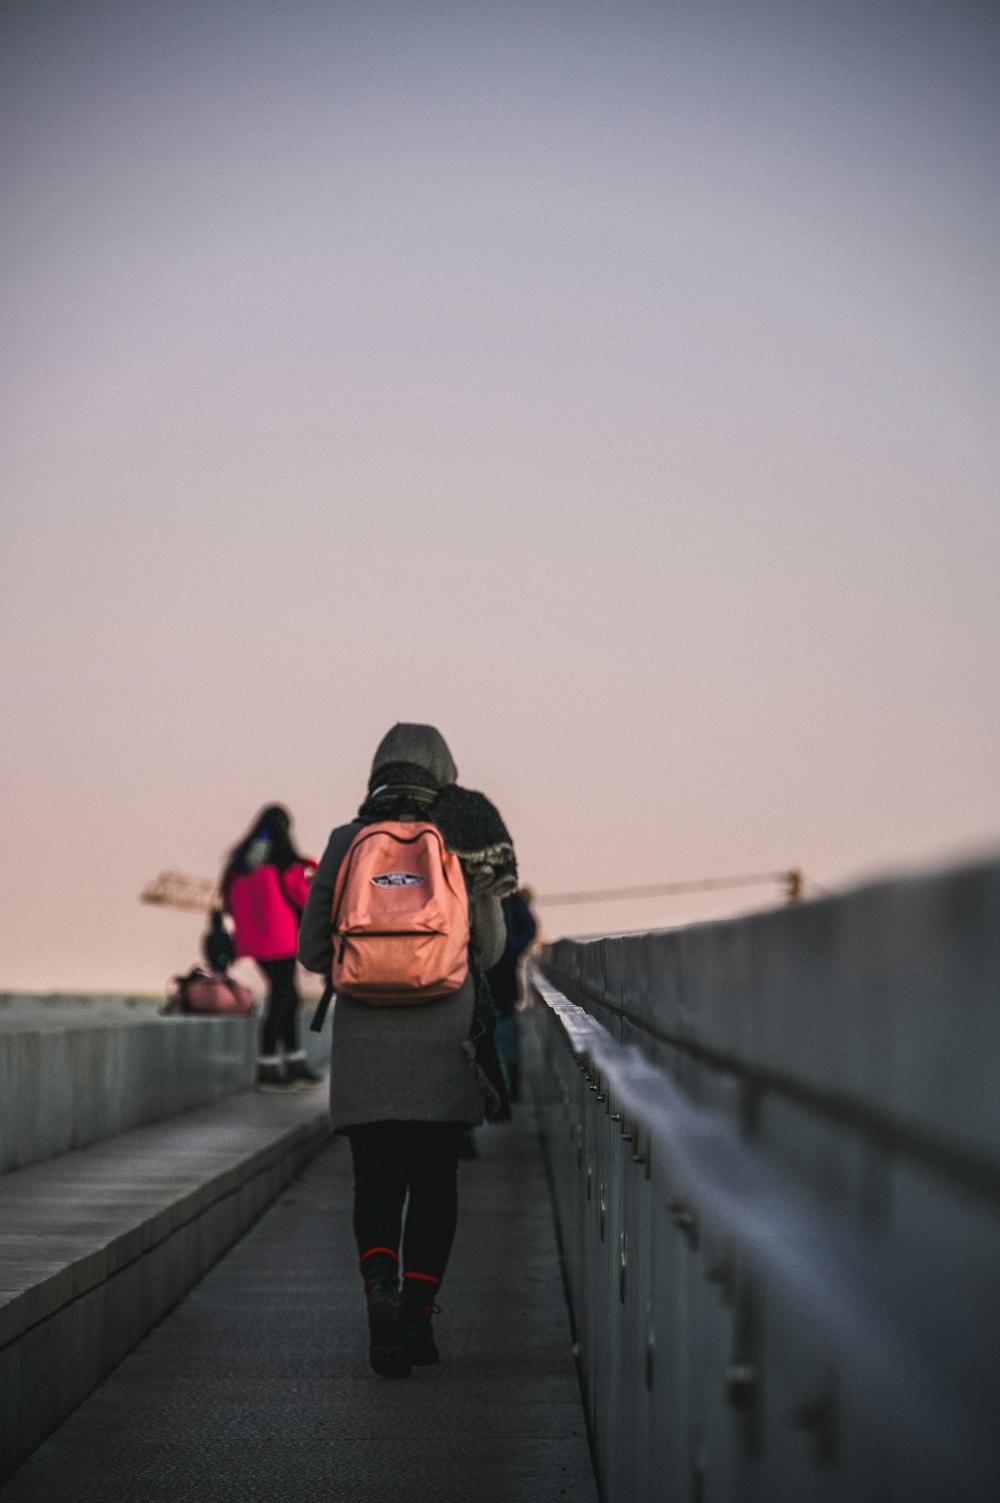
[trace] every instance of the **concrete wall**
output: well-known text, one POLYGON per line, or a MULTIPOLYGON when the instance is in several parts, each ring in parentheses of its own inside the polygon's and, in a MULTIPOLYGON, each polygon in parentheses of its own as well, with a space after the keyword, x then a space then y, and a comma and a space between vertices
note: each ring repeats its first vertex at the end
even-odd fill
POLYGON ((539 1083, 592 1428, 608 1503, 661 1497, 927 1500, 1000 1497, 994 1357, 1000 1321, 1000 864, 869 886, 839 898, 681 930, 553 944, 542 964, 546 978, 610 1032, 627 1075, 630 1044, 657 1067, 632 1118, 601 1070, 582 1075, 558 1017, 540 998, 534 1016, 542 1058, 539 1083), (679 1121, 693 1108, 690 1142, 666 1127, 650 1155, 649 1123, 679 1121), (771 1196, 763 1227, 744 1191, 758 1181, 771 1196), (704 1172, 708 1144, 722 1179, 704 1172))
MULTIPOLYGON (((0 993, 0 1173, 23 1167, 144 1124, 218 1100, 252 1084, 259 1019, 159 1017, 162 997, 91 994, 34 994, 0 993)), ((331 1031, 330 1014, 320 1035, 308 1028, 315 1002, 305 1002, 300 1019, 300 1039, 311 1065, 322 1071, 328 1069, 331 1031)))
POLYGON ((61 1422, 245 1231, 329 1137, 324 1097, 320 1091, 279 1097, 247 1093, 0 1178, 0 1481, 6 1476, 61 1422))
POLYGON ((991 1189, 1000 1182, 1000 862, 925 877, 875 884, 834 899, 683 929, 586 941, 560 940, 549 949, 546 970, 624 1043, 636 1042, 698 1101, 724 1111, 816 1186, 818 1176, 834 1199, 843 1175, 821 1167, 818 1152, 801 1161, 793 1124, 819 1119, 833 1123, 835 1143, 843 1143, 845 1118, 870 1140, 905 1144, 915 1160, 949 1166, 956 1179, 991 1189))
POLYGON ((21 1168, 173 1114, 213 1102, 252 1083, 257 1041, 254 1020, 214 1018, 164 1018, 120 1011, 99 1012, 79 1007, 0 1009, 0 1172, 21 1168))

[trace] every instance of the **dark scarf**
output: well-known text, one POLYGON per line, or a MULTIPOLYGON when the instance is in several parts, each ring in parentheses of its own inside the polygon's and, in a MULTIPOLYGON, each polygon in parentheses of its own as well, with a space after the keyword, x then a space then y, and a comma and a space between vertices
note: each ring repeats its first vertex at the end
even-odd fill
POLYGON ((359 818, 369 822, 414 817, 436 824, 449 850, 460 858, 471 897, 489 893, 503 897, 517 890, 517 864, 511 837, 496 807, 481 793, 452 784, 440 789, 425 771, 414 764, 394 763, 381 766, 372 779, 373 787, 359 810, 359 818))

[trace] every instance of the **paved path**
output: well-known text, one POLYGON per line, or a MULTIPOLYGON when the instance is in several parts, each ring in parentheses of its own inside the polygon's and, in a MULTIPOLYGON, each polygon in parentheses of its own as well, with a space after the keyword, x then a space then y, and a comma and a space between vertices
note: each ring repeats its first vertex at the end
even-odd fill
POLYGON ((347 1144, 335 1139, 240 1243, 0 1490, 4 1503, 246 1503, 252 1500, 340 1503, 595 1503, 596 1496, 572 1357, 547 1190, 534 1134, 525 1117, 512 1128, 480 1130, 481 1159, 460 1165, 460 1229, 437 1323, 443 1364, 396 1382, 378 1379, 368 1368, 364 1312, 350 1227, 350 1165, 347 1144))

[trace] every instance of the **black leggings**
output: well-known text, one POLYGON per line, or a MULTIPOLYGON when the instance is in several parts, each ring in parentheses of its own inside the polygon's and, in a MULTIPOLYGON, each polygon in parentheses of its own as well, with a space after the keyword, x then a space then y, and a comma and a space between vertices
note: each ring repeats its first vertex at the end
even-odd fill
POLYGON ((348 1128, 354 1168, 354 1230, 360 1257, 377 1247, 398 1253, 405 1200, 409 1194, 402 1245, 404 1271, 439 1282, 444 1275, 457 1224, 457 1163, 464 1127, 458 1123, 385 1121, 348 1128))
POLYGON ((259 1049, 262 1056, 272 1056, 276 1053, 279 1039, 286 1053, 295 1053, 298 1049, 298 1019, 299 999, 295 978, 295 956, 278 959, 257 960, 257 964, 268 981, 269 986, 264 1017, 261 1024, 259 1049))

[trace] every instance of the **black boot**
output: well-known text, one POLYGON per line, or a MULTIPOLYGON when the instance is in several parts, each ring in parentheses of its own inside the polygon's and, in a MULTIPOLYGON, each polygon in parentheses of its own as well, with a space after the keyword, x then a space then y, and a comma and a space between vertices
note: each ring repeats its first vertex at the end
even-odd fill
POLYGON ((374 1252, 361 1259, 361 1268, 364 1278, 370 1340, 369 1353, 370 1363, 375 1373, 385 1377, 408 1377, 411 1369, 411 1353, 401 1325, 397 1261, 390 1253, 374 1252))
POLYGON ((293 1054, 285 1054, 285 1066, 287 1078, 291 1085, 298 1088, 306 1088, 313 1085, 322 1083, 324 1076, 312 1069, 306 1059, 304 1052, 293 1054))
POLYGON ((404 1279, 400 1316, 403 1329, 411 1354, 412 1364, 416 1366, 437 1364, 439 1360, 439 1353, 434 1339, 432 1318, 436 1308, 432 1299, 437 1285, 418 1280, 404 1279))
POLYGON ((290 1086, 280 1056, 258 1056, 255 1083, 255 1087, 258 1091, 267 1092, 288 1092, 290 1086))

